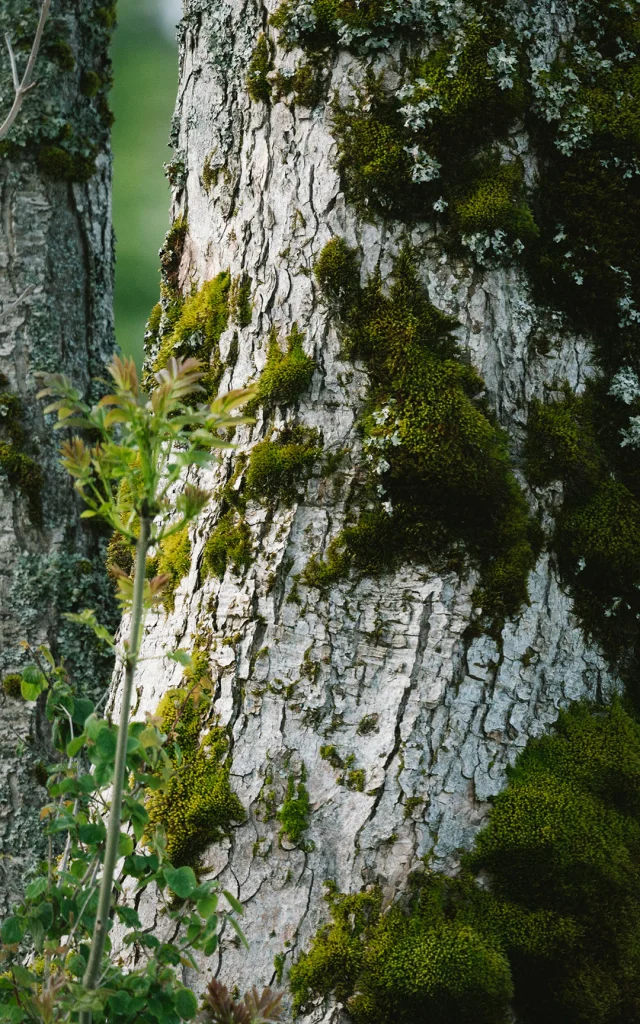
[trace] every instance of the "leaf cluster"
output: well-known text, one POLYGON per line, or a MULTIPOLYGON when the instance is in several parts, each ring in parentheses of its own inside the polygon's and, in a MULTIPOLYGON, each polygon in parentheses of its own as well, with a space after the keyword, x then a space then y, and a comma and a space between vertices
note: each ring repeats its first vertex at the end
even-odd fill
POLYGON ((268 987, 263 989, 261 995, 255 987, 245 994, 243 1000, 235 1000, 224 985, 213 978, 208 986, 205 996, 206 1007, 201 1015, 201 1020, 215 1024, 266 1024, 273 1021, 281 1021, 283 993, 274 991, 268 987))
MULTIPOLYGON (((46 770, 48 799, 40 814, 51 852, 27 884, 24 899, 14 907, 0 928, 0 1021, 25 1022, 66 1020, 75 1010, 91 1011, 94 1021, 176 1023, 196 1016, 197 997, 179 981, 182 967, 198 968, 193 955, 196 950, 209 957, 217 950, 221 929, 229 924, 245 940, 237 920, 244 910, 235 897, 212 881, 199 882, 191 866, 174 867, 167 855, 167 838, 161 824, 150 833, 145 798, 149 790, 163 792, 170 786, 174 771, 177 738, 164 733, 155 719, 129 723, 125 782, 118 849, 119 859, 109 931, 118 923, 123 948, 133 947, 145 962, 143 967, 126 972, 114 955, 108 936, 98 988, 88 992, 82 982, 96 921, 100 875, 105 849, 110 795, 119 727, 99 715, 91 700, 77 696, 62 663, 56 663, 47 648, 39 648, 21 675, 22 696, 31 701, 46 693, 45 712, 51 723, 55 760, 46 770), (144 927, 136 909, 140 894, 151 888, 171 925, 169 941, 157 936, 153 927, 144 927), (25 967, 24 949, 34 952, 25 967)), ((103 632, 92 613, 85 612, 86 624, 103 632)))
MULTIPOLYGON (((251 391, 234 391, 210 403, 184 404, 205 393, 200 383, 205 373, 197 359, 176 360, 173 356, 154 376, 156 385, 150 397, 141 392, 134 361, 116 356, 108 368, 114 390, 91 407, 66 377, 56 374, 43 375, 44 387, 38 395, 53 399, 44 412, 57 414, 56 429, 78 428, 94 440, 92 444, 77 436, 62 443, 62 464, 74 479, 74 486, 88 507, 82 514, 83 518, 101 517, 121 536, 134 543, 138 537, 141 517, 151 522, 149 544, 156 545, 184 529, 202 511, 211 494, 188 482, 172 505, 169 495, 189 467, 207 467, 218 458, 219 450, 234 447, 219 432, 251 420, 232 414, 251 396, 251 391), (128 497, 126 515, 117 496, 124 490, 128 497)), ((121 600, 125 606, 131 602, 132 581, 116 568, 121 600)), ((159 576, 147 586, 147 604, 158 597, 164 582, 159 576)))

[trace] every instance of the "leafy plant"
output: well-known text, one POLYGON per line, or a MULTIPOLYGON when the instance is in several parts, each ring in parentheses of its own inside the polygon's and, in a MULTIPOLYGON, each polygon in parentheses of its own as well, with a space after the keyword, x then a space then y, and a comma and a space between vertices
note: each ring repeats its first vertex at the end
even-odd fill
MULTIPOLYGON (((45 411, 58 413, 57 428, 78 427, 94 439, 92 448, 78 436, 62 444, 62 461, 88 507, 82 516, 103 518, 136 546, 134 576, 115 567, 120 602, 129 615, 129 637, 119 653, 123 669, 119 725, 99 716, 92 702, 76 693, 63 661, 58 664, 44 646, 32 652, 33 662, 21 673, 20 693, 27 702, 43 698, 55 753, 54 763, 46 771, 49 800, 41 813, 50 853, 0 930, 0 1019, 14 1023, 66 1021, 73 1012, 82 1024, 98 1021, 176 1022, 193 1018, 199 1008, 195 994, 181 983, 177 969, 187 965, 197 969, 192 951, 213 954, 223 927, 232 926, 246 944, 237 919, 243 910, 236 898, 213 881, 199 882, 191 867, 171 864, 163 824, 150 831, 144 794, 169 788, 174 774, 175 738, 166 736, 159 721, 129 722, 130 704, 146 611, 161 597, 167 576, 144 577, 148 550, 185 530, 207 504, 209 493, 188 483, 172 505, 170 491, 189 467, 209 465, 217 456, 216 449, 230 446, 218 432, 247 420, 232 414, 251 394, 237 391, 208 404, 197 404, 203 372, 198 361, 169 359, 166 366, 155 374, 156 386, 150 398, 140 393, 134 361, 115 358, 109 368, 114 391, 89 407, 66 377, 47 374, 41 394, 54 399, 45 411), (170 925, 168 941, 143 926, 135 907, 127 903, 126 895, 139 895, 153 885, 170 925), (114 954, 111 932, 117 921, 123 950, 134 947, 145 963, 129 971, 114 954), (130 494, 130 512, 123 518, 117 491, 130 494)), ((115 642, 90 609, 70 617, 113 647, 115 642)), ((179 650, 168 655, 189 668, 191 657, 179 650)))
POLYGON ((201 1017, 216 1024, 267 1024, 272 1021, 280 1021, 282 1013, 282 993, 275 992, 267 986, 260 995, 255 987, 245 994, 242 1001, 234 1000, 226 987, 214 978, 208 986, 205 998, 207 1006, 201 1017))

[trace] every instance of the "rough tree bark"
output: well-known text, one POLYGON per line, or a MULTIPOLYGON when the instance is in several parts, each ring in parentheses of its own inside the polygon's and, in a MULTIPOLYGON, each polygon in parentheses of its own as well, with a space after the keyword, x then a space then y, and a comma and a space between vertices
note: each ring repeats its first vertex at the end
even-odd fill
MULTIPOLYGON (((321 592, 296 579, 312 555, 324 551, 343 525, 349 485, 361 460, 362 440, 357 425, 368 383, 365 366, 347 359, 311 272, 326 242, 338 235, 363 256, 363 281, 379 267, 386 281, 407 228, 390 217, 364 220, 347 200, 337 168, 329 100, 311 109, 281 99, 270 104, 250 101, 246 83, 248 62, 268 16, 262 0, 186 0, 181 32, 179 95, 174 122, 174 218, 184 215, 189 223, 176 279, 183 294, 225 271, 251 277, 252 318, 248 326, 229 325, 220 339, 221 391, 255 380, 265 366, 269 333, 274 326, 284 338, 296 322, 317 368, 298 406, 270 417, 258 409, 256 426, 238 434, 245 453, 270 429, 292 421, 321 431, 325 449, 348 450, 340 475, 326 480, 317 468, 293 506, 270 510, 255 500, 246 505, 255 556, 250 567, 207 578, 202 570, 202 550, 220 515, 216 501, 192 538, 191 568, 178 587, 173 611, 152 617, 147 628, 139 679, 137 713, 154 712, 163 695, 180 681, 180 667, 162 658, 164 648, 206 640, 216 716, 231 734, 231 783, 247 812, 246 822, 205 853, 204 866, 242 899, 251 954, 225 942, 221 979, 232 985, 267 984, 274 978, 274 955, 284 953, 288 964, 327 918, 322 883, 331 879, 345 893, 377 881, 391 899, 426 854, 443 870, 455 869, 459 847, 468 847, 486 817, 489 797, 505 785, 505 770, 530 737, 540 735, 557 719, 558 709, 583 696, 598 700, 619 686, 596 645, 586 642, 550 554, 542 552, 529 579, 530 603, 505 624, 498 639, 473 633, 475 572, 435 574, 427 565, 410 564, 375 578, 352 575, 321 592), (299 780, 304 767, 312 808, 304 845, 289 843, 268 809, 282 806, 290 775, 299 780), (350 788, 320 748, 330 743, 339 759, 364 773, 364 787, 350 788)), ((533 343, 537 324, 524 274, 514 267, 485 268, 427 253, 419 270, 432 302, 459 322, 456 338, 484 380, 490 405, 509 434, 517 474, 529 403, 559 379, 579 392, 593 371, 588 344, 582 338, 559 333, 544 353, 533 343)), ((332 55, 329 90, 354 95, 349 75, 362 76, 358 61, 343 49, 332 55)), ((232 477, 234 455, 206 483, 217 489, 232 477)), ((433 227, 418 223, 409 230, 414 247, 432 237, 433 227)), ((340 1010, 319 1008, 312 1021, 338 1021, 340 1010)), ((283 59, 293 68, 299 51, 283 59)), ((143 908, 150 922, 157 908, 143 908)))
MULTIPOLYGON (((35 75, 38 84, 26 99, 14 127, 0 147, 0 381, 0 663, 4 681, 0 696, 0 916, 20 891, 26 871, 39 853, 39 808, 46 795, 39 763, 48 759, 47 732, 39 707, 19 699, 19 682, 11 675, 31 657, 19 645, 47 643, 58 652, 69 645, 71 673, 79 686, 98 693, 108 680, 110 660, 60 619, 60 612, 94 604, 108 615, 114 613, 99 535, 79 526, 79 508, 68 479, 57 463, 58 435, 54 434, 35 397, 39 387, 36 375, 40 370, 65 372, 87 392, 113 351, 113 244, 111 224, 111 159, 107 147, 108 127, 106 108, 98 109, 108 84, 108 40, 113 11, 105 5, 57 2, 47 25, 35 75)), ((11 0, 0 4, 1 33, 9 32, 22 70, 37 21, 38 5, 11 0)), ((3 114, 12 102, 11 73, 6 51, 0 59, 3 114)))

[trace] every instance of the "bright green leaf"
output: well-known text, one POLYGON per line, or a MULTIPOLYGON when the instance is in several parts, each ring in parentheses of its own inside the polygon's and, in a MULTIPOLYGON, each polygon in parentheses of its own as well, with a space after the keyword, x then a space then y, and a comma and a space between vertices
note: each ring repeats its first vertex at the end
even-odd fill
POLYGON ((180 1017, 185 1020, 189 1020, 196 1016, 198 1008, 198 1001, 195 995, 191 990, 185 988, 177 990, 176 997, 176 1009, 180 1017))
POLYGON ((231 906, 233 910, 241 916, 244 914, 244 909, 238 899, 232 895, 229 891, 225 889, 223 893, 225 897, 231 906))
POLYGON ((127 856, 133 852, 134 847, 134 843, 132 838, 124 832, 120 832, 118 844, 118 856, 127 856))
POLYGON ((34 701, 48 686, 46 678, 40 669, 33 665, 29 665, 22 671, 21 691, 23 699, 27 701, 34 701))
POLYGON ((14 916, 10 916, 4 921, 0 930, 0 936, 3 942, 9 945, 15 944, 20 942, 24 936, 25 926, 24 922, 20 919, 14 916))
POLYGON ((68 743, 66 750, 68 756, 74 758, 87 741, 87 736, 83 733, 76 737, 68 743))
POLYGON ((40 877, 29 884, 26 888, 25 895, 28 900, 33 900, 43 893, 47 889, 48 881, 45 877, 40 877))
POLYGON ((216 912, 218 903, 218 898, 216 894, 206 897, 198 901, 197 906, 198 913, 204 918, 207 918, 216 912))
POLYGON ((185 866, 178 869, 164 867, 164 876, 167 884, 178 898, 188 898, 197 886, 197 882, 195 874, 192 868, 185 866))

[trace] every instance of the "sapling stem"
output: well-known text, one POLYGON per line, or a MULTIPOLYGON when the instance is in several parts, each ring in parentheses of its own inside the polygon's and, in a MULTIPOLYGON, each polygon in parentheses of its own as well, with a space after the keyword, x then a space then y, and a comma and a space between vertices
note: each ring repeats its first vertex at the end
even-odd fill
MULTIPOLYGON (((140 647, 144 614, 144 592, 146 561, 149 546, 151 523, 150 516, 140 515, 140 531, 137 543, 129 642, 125 665, 125 675, 120 714, 110 811, 108 822, 105 853, 95 925, 88 962, 83 979, 84 990, 91 991, 97 987, 101 974, 102 961, 110 916, 115 868, 117 862, 122 810, 122 803, 126 764, 129 718, 133 686, 140 647)), ((79 1024, 91 1024, 92 1015, 90 1010, 79 1013, 79 1024)))

